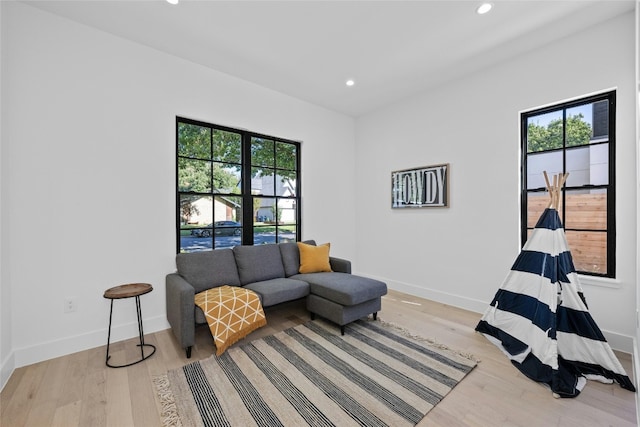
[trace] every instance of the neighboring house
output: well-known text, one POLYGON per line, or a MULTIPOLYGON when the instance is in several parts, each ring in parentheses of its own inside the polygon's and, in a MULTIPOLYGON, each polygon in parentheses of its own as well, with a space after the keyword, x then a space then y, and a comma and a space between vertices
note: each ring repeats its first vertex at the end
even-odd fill
POLYGON ((192 206, 196 209, 192 209, 192 214, 188 221, 189 224, 206 225, 219 221, 238 221, 238 210, 240 206, 239 204, 227 198, 221 197, 216 197, 212 205, 210 197, 202 197, 193 202, 192 206))
MULTIPOLYGON (((571 171, 572 180, 581 184, 588 184, 597 185, 607 181, 608 167, 608 147, 604 145, 586 145, 581 149, 572 151, 572 156, 567 160, 567 170, 571 171)), ((551 164, 562 164, 562 152, 556 151, 540 156, 530 156, 527 167, 529 188, 545 186, 543 171, 551 164)), ((591 117, 587 121, 592 128, 591 144, 608 139, 607 134, 608 129, 605 125, 608 121, 608 108, 605 100, 592 105, 591 117)), ((600 193, 600 190, 594 190, 593 193, 600 193)))
MULTIPOLYGON (((277 203, 278 219, 281 222, 295 222, 296 218, 296 211, 295 200, 286 198, 295 194, 296 188, 296 184, 295 180, 285 179, 275 179, 275 198, 269 197, 260 197, 260 207, 256 210, 255 219, 261 222, 271 222, 276 220, 276 205, 277 203)), ((270 195, 267 189, 272 186, 273 180, 273 176, 261 176, 252 179, 252 191, 258 195, 270 195)))

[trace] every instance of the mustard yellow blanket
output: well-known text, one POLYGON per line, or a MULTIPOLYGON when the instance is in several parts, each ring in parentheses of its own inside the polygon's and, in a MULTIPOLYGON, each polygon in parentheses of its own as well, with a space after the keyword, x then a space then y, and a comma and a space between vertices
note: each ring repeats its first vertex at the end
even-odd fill
POLYGON ((241 287, 224 285, 201 292, 195 295, 195 304, 203 310, 212 334, 217 351, 216 355, 221 355, 227 348, 253 331, 267 324, 266 319, 258 296, 255 292, 241 287))

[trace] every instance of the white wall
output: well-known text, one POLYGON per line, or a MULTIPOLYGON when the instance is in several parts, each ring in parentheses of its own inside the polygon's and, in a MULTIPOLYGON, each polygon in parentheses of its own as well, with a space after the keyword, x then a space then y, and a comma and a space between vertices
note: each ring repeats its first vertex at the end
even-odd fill
MULTIPOLYGON (((2 207, 9 206, 7 219, 3 216, 2 245, 2 325, 10 324, 10 337, 2 330, 4 370, 96 346, 106 344, 109 304, 102 296, 105 289, 128 282, 149 282, 155 290, 141 299, 146 332, 166 329, 164 275, 175 270, 175 115, 182 116, 302 141, 303 237, 332 242, 332 255, 355 258, 354 142, 355 138, 353 119, 69 21, 19 3, 3 2, 3 43, 2 106, 3 137, 2 156, 11 158, 10 164, 3 163, 2 207), (63 299, 68 296, 77 297, 78 312, 63 314, 63 299), (5 312, 10 298, 11 317, 5 312), (15 356, 15 362, 7 362, 9 355, 15 356)), ((133 299, 115 302, 113 340, 137 335, 133 299)))
MULTIPOLYGON (((13 364, 11 324, 11 290, 9 280, 9 274, 8 263, 5 256, 8 252, 6 239, 0 237, 0 386, 4 385, 10 374, 13 364)), ((5 201, 4 196, 8 187, 7 170, 8 159, 5 153, 5 143, 3 121, 4 112, 7 107, 3 91, 3 85, 0 84, 0 236, 5 236, 8 230, 8 205, 5 201)), ((0 2, 0 51, 4 51, 4 43, 6 43, 3 7, 3 2, 0 2)), ((4 69, 6 62, 0 54, 0 83, 4 74, 4 69)))
MULTIPOLYGON (((635 11, 635 44, 636 48, 635 55, 636 97, 636 183, 637 187, 636 190, 637 194, 636 207, 640 213, 640 0, 636 0, 635 11)), ((636 292, 636 320, 635 325, 636 329, 634 345, 634 377, 637 378, 640 373, 640 292, 636 292)), ((637 251, 636 255, 637 259, 636 272, 636 285, 640 284, 640 226, 637 225, 636 232, 637 238, 636 245, 637 251)), ((636 405, 637 419, 640 420, 640 393, 636 393, 636 405)))
POLYGON ((519 112, 536 107, 595 92, 617 87, 617 281, 584 280, 585 294, 592 313, 613 346, 630 352, 635 331, 637 209, 636 204, 634 34, 633 12, 620 17, 484 71, 359 118, 356 123, 357 157, 357 268, 359 272, 388 281, 391 287, 446 303, 483 312, 506 276, 519 250, 519 112), (450 162, 450 209, 391 210, 390 171, 450 162))
MULTIPOLYGON (((136 280, 153 283, 155 290, 142 298, 146 333, 166 328, 163 276, 174 269, 174 182, 175 176, 174 118, 179 115, 303 141, 303 237, 332 242, 332 254, 354 260, 354 271, 386 280, 391 287, 481 312, 496 292, 519 250, 518 234, 519 111, 612 87, 618 88, 618 281, 584 285, 592 313, 614 346, 629 351, 627 340, 635 334, 636 208, 634 37, 631 14, 480 73, 358 119, 354 128, 353 120, 260 87, 74 23, 20 3, 0 2, 2 25, 0 160, 0 331, 1 386, 15 367, 105 344, 109 302, 101 297, 106 288, 136 280), (447 209, 390 210, 390 171, 445 162, 451 163, 451 207, 447 209), (78 312, 63 315, 62 303, 65 296, 78 297, 78 312), (604 56, 594 63, 593 48, 604 56)), ((133 301, 119 301, 114 312, 114 340, 135 336, 133 301)))

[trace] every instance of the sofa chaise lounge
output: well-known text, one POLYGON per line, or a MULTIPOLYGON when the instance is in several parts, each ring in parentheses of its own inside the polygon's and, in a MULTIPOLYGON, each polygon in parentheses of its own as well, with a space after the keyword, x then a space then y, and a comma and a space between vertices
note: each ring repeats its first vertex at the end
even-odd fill
MULTIPOLYGON (((206 322, 204 314, 194 303, 195 294, 219 286, 240 286, 256 292, 260 298, 263 307, 269 307, 285 302, 304 298, 312 319, 318 315, 339 325, 344 336, 344 325, 373 313, 374 320, 381 307, 381 297, 387 293, 387 285, 380 281, 351 274, 351 261, 329 256, 330 271, 300 273, 300 252, 297 242, 253 246, 239 246, 229 249, 177 254, 176 259, 177 271, 166 276, 166 295, 167 317, 175 336, 189 359, 195 340, 195 326, 206 322)), ((305 244, 315 245, 315 241, 306 241, 305 244)))

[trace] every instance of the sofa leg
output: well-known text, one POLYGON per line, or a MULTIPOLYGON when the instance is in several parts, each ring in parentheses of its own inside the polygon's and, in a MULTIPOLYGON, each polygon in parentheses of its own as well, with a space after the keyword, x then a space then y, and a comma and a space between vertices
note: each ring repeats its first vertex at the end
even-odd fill
POLYGON ((377 320, 377 312, 374 312, 373 315, 373 319, 374 321, 377 320))
POLYGON ((345 333, 345 325, 342 325, 340 326, 341 334, 343 337, 345 333))
POLYGON ((310 318, 311 320, 315 320, 315 313, 311 312, 310 314, 310 318))
POLYGON ((192 346, 190 346, 186 348, 186 356, 187 358, 191 358, 191 356, 192 346))

